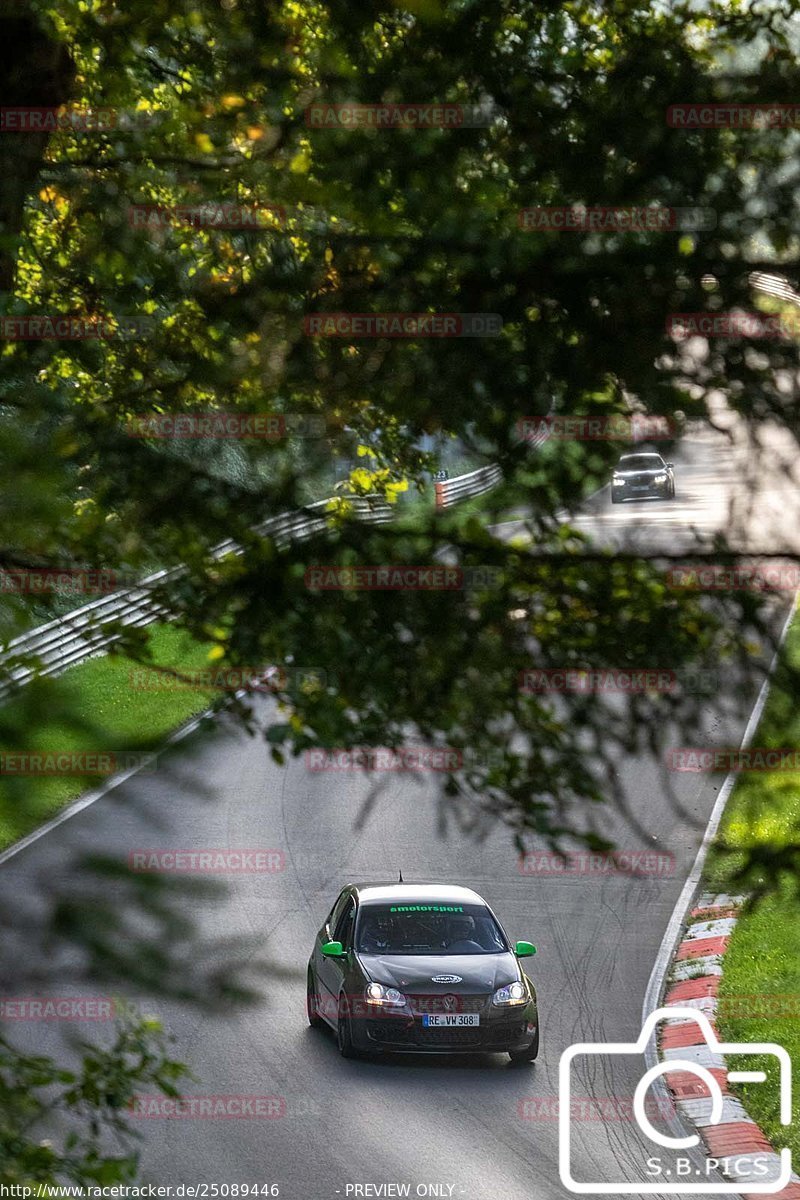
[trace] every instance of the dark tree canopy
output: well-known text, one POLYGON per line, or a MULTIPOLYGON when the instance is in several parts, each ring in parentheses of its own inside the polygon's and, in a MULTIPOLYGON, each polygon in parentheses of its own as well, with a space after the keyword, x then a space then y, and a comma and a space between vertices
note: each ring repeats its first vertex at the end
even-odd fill
MULTIPOLYGON (((185 628, 214 643, 217 663, 308 663, 327 672, 327 687, 286 686, 283 709, 267 734, 276 758, 311 747, 396 745, 407 738, 462 749, 466 766, 444 782, 448 813, 469 823, 478 813, 505 821, 518 840, 592 835, 589 809, 617 799, 614 754, 658 743, 668 715, 691 730, 699 697, 634 696, 622 711, 578 695, 558 702, 519 689, 525 668, 706 666, 749 657, 754 636, 768 633, 759 595, 707 598, 667 586, 662 558, 593 548, 561 515, 605 480, 625 442, 554 440, 535 450, 517 435, 519 420, 545 415, 606 418, 639 409, 683 427, 717 421, 716 393, 743 430, 797 429, 797 398, 781 384, 797 367, 797 339, 716 338, 702 356, 667 335, 670 314, 768 307, 749 282, 754 269, 800 278, 796 241, 797 133, 791 129, 684 129, 667 123, 669 105, 780 101, 800 90, 794 4, 685 4, 420 0, 404 5, 248 0, 25 0, 0 4, 6 106, 65 106, 76 115, 53 133, 4 131, 0 137, 0 300, 3 317, 64 316, 106 321, 114 336, 91 340, 7 339, 2 343, 0 451, 5 477, 0 568, 103 565, 136 577, 157 566, 189 565, 163 596, 185 628), (425 436, 458 439, 480 459, 503 466, 495 512, 526 495, 527 535, 511 542, 493 535, 489 509, 434 514, 425 436), (430 564, 444 553, 465 567, 494 567, 493 584, 454 591, 316 591, 305 582, 308 565, 430 564), (438 338, 310 336, 308 320, 315 313, 495 313, 503 324, 497 335, 438 338), (711 211, 709 228, 566 233, 520 227, 520 209, 561 206, 650 206, 711 211), (289 434, 274 441, 131 437, 131 421, 216 412, 284 415, 289 434), (360 448, 324 535, 286 547, 250 531, 268 516, 302 506, 351 446, 360 448), (343 128, 318 115, 341 104, 450 106, 463 115, 452 128, 343 128), (348 495, 381 494, 395 504, 396 520, 378 527, 353 520, 348 495), (259 211, 256 228, 220 229, 206 215, 225 203, 259 211), (211 550, 232 536, 246 553, 217 560, 211 550), (85 112, 109 112, 102 129, 80 127, 85 112)), ((33 623, 26 603, 5 597, 1 611, 4 638, 33 623)), ((697 556, 731 562, 749 546, 734 528, 727 544, 697 545, 697 556)), ((26 727, 4 721, 5 744, 25 745, 26 727)), ((146 656, 142 634, 128 631, 122 648, 146 656)))

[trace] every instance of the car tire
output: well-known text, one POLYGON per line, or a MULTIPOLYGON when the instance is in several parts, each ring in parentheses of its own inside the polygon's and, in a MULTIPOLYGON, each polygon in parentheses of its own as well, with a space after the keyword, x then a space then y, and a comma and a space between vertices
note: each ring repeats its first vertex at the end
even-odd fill
POLYGON ((621 502, 619 497, 615 496, 612 492, 611 499, 612 504, 616 504, 621 502))
POLYGON ((310 966, 307 973, 306 1007, 308 1022, 311 1028, 319 1029, 323 1026, 324 1022, 319 1014, 316 1001, 315 981, 310 966))
POLYGON ((537 1026, 536 1033, 530 1047, 521 1051, 509 1051, 509 1057, 512 1064, 517 1065, 529 1064, 535 1061, 538 1055, 539 1049, 539 1027, 537 1026))
POLYGON ((349 1010, 349 1006, 344 998, 340 996, 339 1001, 336 1035, 337 1047, 343 1058, 356 1058, 356 1051, 353 1044, 349 1010))

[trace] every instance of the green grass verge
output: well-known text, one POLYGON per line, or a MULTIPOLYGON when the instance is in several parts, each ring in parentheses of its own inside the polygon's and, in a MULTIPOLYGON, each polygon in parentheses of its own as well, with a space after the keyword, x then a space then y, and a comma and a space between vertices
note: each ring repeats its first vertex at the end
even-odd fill
MULTIPOLYGON (((193 715, 207 708, 214 694, 210 688, 190 687, 148 691, 133 687, 132 674, 137 665, 123 655, 98 657, 72 668, 54 680, 39 680, 0 710, 1 743, 6 750, 95 751, 143 751, 159 746, 165 736, 193 715)), ((0 849, 27 834, 89 788, 103 781, 99 775, 0 776, 0 849)), ((208 666, 208 647, 194 640, 186 632, 169 625, 154 625, 148 630, 151 659, 154 665, 170 666, 186 672, 208 666)))
MULTIPOLYGON (((751 1117, 762 1127, 777 1147, 791 1145, 795 1158, 800 1152, 800 921, 800 901, 796 882, 783 881, 777 893, 761 902, 753 911, 739 916, 724 961, 724 973, 721 984, 718 1024, 723 1039, 736 1042, 777 1042, 787 1050, 793 1062, 793 1125, 787 1130, 779 1122, 777 1073, 754 1055, 736 1069, 768 1069, 768 1083, 744 1085, 737 1089, 751 1117)), ((800 775, 779 772, 742 775, 736 783, 722 822, 719 840, 742 851, 767 844, 781 846, 796 841, 800 827, 800 775)), ((752 745, 778 747, 800 746, 800 711, 788 691, 774 685, 752 745)), ((731 875, 742 862, 743 854, 723 855, 711 852, 705 879, 708 890, 737 890, 731 875)), ((787 637, 785 649, 792 666, 800 668, 800 618, 796 615, 787 637)))

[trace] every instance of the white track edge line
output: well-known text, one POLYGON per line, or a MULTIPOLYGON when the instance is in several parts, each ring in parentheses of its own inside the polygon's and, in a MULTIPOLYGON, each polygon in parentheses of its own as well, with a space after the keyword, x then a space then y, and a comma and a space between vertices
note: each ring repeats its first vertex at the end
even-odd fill
POLYGON ((155 760, 171 746, 177 744, 196 730, 204 720, 214 715, 215 710, 210 708, 190 719, 167 737, 163 743, 140 763, 115 775, 103 785, 82 795, 51 819, 0 853, 0 867, 57 827, 92 805, 142 770, 155 760))

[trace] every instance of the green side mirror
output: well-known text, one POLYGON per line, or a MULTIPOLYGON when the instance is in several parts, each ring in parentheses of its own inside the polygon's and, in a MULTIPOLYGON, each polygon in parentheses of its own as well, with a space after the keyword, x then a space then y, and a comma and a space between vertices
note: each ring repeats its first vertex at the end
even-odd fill
POLYGON ((536 952, 536 947, 531 943, 527 941, 517 941, 515 947, 515 953, 517 957, 528 957, 533 956, 536 952))
POLYGON ((340 941, 330 941, 322 945, 322 956, 335 958, 342 957, 346 954, 340 941))

